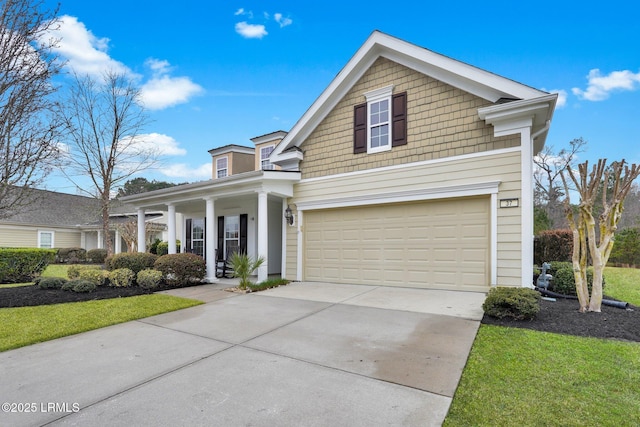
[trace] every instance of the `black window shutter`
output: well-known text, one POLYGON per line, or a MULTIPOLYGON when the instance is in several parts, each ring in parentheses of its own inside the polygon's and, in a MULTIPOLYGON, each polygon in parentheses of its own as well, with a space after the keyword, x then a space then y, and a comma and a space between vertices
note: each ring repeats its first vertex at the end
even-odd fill
POLYGON ((240 253, 247 254, 247 241, 248 219, 248 214, 240 214, 240 240, 239 245, 240 253))
POLYGON ((354 107, 354 154, 363 153, 367 151, 367 104, 363 103, 354 107))
POLYGON ((192 248, 192 219, 188 218, 190 219, 186 219, 186 225, 185 223, 186 232, 186 240, 185 244, 184 251, 188 253, 191 252, 192 248))
POLYGON ((408 144, 406 136, 407 130, 406 107, 407 101, 407 92, 404 92, 393 95, 392 100, 392 147, 399 146, 408 144))
POLYGON ((218 253, 217 251, 218 260, 223 260, 224 258, 224 216, 218 216, 217 223, 218 223, 217 230, 217 245, 218 253))

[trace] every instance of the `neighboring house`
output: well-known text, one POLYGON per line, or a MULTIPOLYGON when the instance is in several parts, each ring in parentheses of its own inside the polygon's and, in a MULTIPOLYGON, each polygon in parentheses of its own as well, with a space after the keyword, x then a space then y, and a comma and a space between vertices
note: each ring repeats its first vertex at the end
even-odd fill
MULTIPOLYGON (((36 189, 31 189, 29 194, 30 204, 18 209, 12 214, 0 219, 0 247, 64 248, 79 247, 87 250, 105 247, 103 235, 99 200, 83 196, 36 189)), ((137 219, 136 211, 131 211, 131 207, 116 201, 112 202, 111 225, 115 253, 126 252, 127 247, 117 228, 119 224, 137 219)), ((147 237, 151 242, 157 238, 162 239, 166 225, 162 223, 162 213, 150 213, 145 220, 155 223, 147 237)))
POLYGON ((168 211, 169 236, 176 234, 178 212, 185 218, 187 248, 206 257, 209 280, 214 280, 215 258, 237 249, 267 258, 267 265, 258 270, 259 281, 274 273, 295 280, 485 291, 491 286, 530 286, 533 267, 533 156, 543 147, 558 97, 375 31, 288 133, 281 131, 253 139, 255 171, 245 169, 252 150, 236 145, 212 150, 213 180, 127 197, 122 200, 137 207, 140 222, 148 209, 168 211), (274 145, 267 159, 261 156, 263 145, 274 145), (292 214, 291 224, 283 218, 288 208, 292 214))

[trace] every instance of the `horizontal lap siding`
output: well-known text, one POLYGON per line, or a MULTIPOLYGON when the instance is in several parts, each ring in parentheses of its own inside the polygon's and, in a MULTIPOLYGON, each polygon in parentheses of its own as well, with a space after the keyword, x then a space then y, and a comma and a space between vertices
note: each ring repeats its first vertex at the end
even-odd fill
MULTIPOLYGON (((409 165, 401 169, 374 170, 361 174, 354 174, 317 180, 304 180, 295 186, 294 192, 297 196, 291 200, 292 209, 298 203, 317 201, 333 201, 341 199, 345 200, 381 194, 392 194, 396 192, 418 191, 433 188, 444 188, 448 186, 496 181, 500 181, 498 199, 513 198, 520 198, 520 152, 515 150, 480 157, 460 159, 432 164, 409 165)), ((504 286, 521 286, 520 270, 521 266, 521 208, 497 208, 497 284, 504 286)), ((291 232, 291 226, 288 230, 288 241, 292 243, 291 232)), ((287 270, 291 271, 292 266, 288 260, 287 270)), ((293 255, 288 247, 288 257, 293 255)))

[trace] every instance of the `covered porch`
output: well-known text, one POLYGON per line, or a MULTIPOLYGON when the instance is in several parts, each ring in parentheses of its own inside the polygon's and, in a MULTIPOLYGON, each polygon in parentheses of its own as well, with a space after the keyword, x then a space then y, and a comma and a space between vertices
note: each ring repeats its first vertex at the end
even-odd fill
POLYGON ((202 256, 206 262, 206 282, 216 282, 216 258, 225 258, 234 251, 246 252, 252 258, 263 257, 266 261, 257 271, 259 281, 266 280, 269 274, 278 274, 284 271, 285 250, 284 237, 287 225, 284 215, 287 205, 287 199, 293 195, 293 185, 300 180, 300 172, 268 171, 261 170, 190 184, 125 197, 121 200, 136 207, 138 220, 138 252, 147 251, 144 226, 146 212, 150 210, 166 212, 169 255, 186 251, 202 256))

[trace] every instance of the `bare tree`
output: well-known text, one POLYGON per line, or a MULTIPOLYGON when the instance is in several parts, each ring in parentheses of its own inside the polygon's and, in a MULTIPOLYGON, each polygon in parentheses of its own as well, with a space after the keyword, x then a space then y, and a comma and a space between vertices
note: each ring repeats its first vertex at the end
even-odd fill
POLYGON ((624 200, 631 188, 633 182, 640 174, 640 168, 637 164, 626 165, 624 160, 613 163, 609 169, 606 168, 606 159, 600 159, 589 173, 588 161, 578 165, 578 178, 570 167, 566 171, 580 195, 580 202, 576 212, 570 204, 569 185, 563 170, 560 175, 566 192, 565 205, 568 220, 573 232, 573 249, 572 260, 577 293, 581 312, 590 311, 601 312, 603 271, 613 248, 615 231, 622 215, 624 200), (591 257, 594 269, 591 295, 589 295, 586 278, 587 258, 587 250, 591 257), (602 203, 602 210, 599 216, 599 233, 596 232, 596 219, 594 215, 594 206, 599 197, 602 203))
POLYGON ((30 188, 40 185, 50 171, 58 154, 57 141, 61 124, 54 112, 55 104, 52 96, 56 90, 51 80, 59 72, 62 65, 52 51, 58 40, 47 38, 47 34, 57 26, 56 10, 52 11, 42 10, 43 1, 17 0, 3 0, 0 4, 0 217, 4 217, 32 202, 30 188))
POLYGON ((140 138, 140 132, 149 121, 140 100, 140 91, 126 75, 110 71, 103 74, 102 79, 96 79, 90 76, 75 76, 75 81, 70 90, 69 98, 61 108, 61 114, 64 119, 67 130, 69 150, 68 159, 72 171, 82 178, 89 178, 91 185, 87 186, 77 181, 71 174, 66 174, 79 189, 101 200, 101 212, 103 229, 108 253, 113 253, 113 240, 109 232, 110 224, 109 215, 112 193, 130 177, 140 171, 154 166, 158 159, 158 150, 140 138))
MULTIPOLYGON (((119 232, 122 239, 126 242, 127 246, 129 252, 136 252, 138 243, 138 225, 136 219, 132 219, 132 220, 124 222, 116 226, 116 228, 119 232)), ((145 236, 147 236, 152 232, 158 229, 158 226, 150 222, 145 222, 145 236)))
POLYGON ((546 146, 538 155, 534 157, 534 162, 536 166, 534 173, 534 180, 535 184, 534 195, 535 206, 543 210, 551 222, 552 228, 561 228, 566 227, 566 219, 563 207, 563 199, 566 193, 564 190, 560 175, 562 170, 573 167, 577 154, 584 151, 584 148, 587 142, 580 138, 576 138, 569 142, 569 148, 563 148, 558 153, 554 153, 553 147, 546 146))

